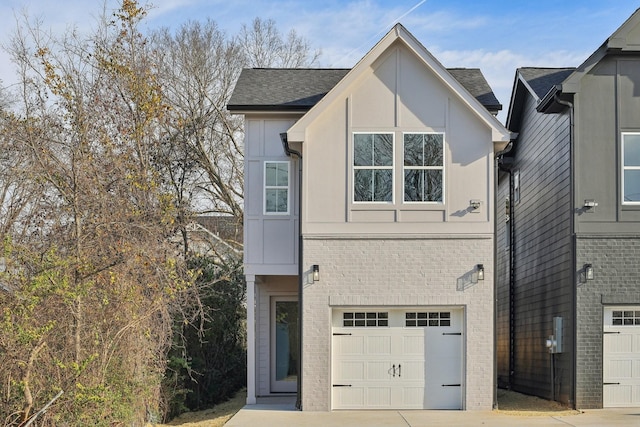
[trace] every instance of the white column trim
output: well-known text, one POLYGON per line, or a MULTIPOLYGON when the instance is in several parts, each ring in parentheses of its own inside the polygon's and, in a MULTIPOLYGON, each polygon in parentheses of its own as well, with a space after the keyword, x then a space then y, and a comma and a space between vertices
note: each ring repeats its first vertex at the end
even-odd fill
POLYGON ((256 330, 255 313, 256 287, 255 283, 256 279, 255 275, 246 275, 247 297, 247 392, 246 405, 256 405, 256 330))

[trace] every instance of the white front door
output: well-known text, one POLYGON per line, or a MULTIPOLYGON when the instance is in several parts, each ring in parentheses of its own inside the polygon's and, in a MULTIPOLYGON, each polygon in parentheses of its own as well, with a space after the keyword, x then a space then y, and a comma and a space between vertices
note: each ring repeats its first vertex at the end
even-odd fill
POLYGON ((365 311, 357 309, 334 312, 333 342, 332 409, 462 409, 463 381, 463 358, 462 309, 437 309, 371 310, 365 311))
POLYGON ((270 378, 271 392, 296 392, 297 388, 298 352, 298 302, 297 297, 272 297, 271 302, 271 373, 270 378))
POLYGON ((603 364, 603 407, 640 407, 640 307, 606 307, 604 311, 603 364))

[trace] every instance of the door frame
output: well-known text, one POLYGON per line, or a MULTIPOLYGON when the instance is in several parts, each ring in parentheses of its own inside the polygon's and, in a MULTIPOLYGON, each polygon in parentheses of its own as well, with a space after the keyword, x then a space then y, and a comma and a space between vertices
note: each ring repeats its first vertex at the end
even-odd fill
POLYGON ((298 296, 292 294, 290 295, 286 295, 270 296, 269 332, 270 336, 269 343, 269 389, 271 393, 297 393, 297 381, 276 381, 276 329, 275 325, 276 305, 279 302, 294 302, 298 303, 298 311, 300 309, 298 296))

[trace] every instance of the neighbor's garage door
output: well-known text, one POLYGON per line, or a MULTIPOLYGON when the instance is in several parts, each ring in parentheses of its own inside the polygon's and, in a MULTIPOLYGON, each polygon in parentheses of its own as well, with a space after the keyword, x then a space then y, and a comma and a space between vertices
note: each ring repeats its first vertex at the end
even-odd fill
POLYGON ((332 409, 462 409, 463 381, 463 354, 462 309, 445 310, 441 309, 419 310, 365 311, 353 309, 334 313, 333 344, 332 409))
POLYGON ((603 340, 604 346, 603 357, 604 361, 603 378, 603 407, 640 407, 640 307, 606 307, 604 314, 604 336, 603 340))

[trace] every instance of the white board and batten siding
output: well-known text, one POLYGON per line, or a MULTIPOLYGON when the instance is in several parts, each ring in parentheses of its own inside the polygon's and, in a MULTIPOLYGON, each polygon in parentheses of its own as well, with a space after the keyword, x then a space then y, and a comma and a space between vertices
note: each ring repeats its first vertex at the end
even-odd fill
POLYGON ((603 407, 640 407, 640 306, 622 306, 620 307, 605 307, 604 311, 603 348, 603 407))
POLYGON ((333 314, 332 346, 332 409, 463 409, 464 381, 463 370, 464 356, 463 310, 459 308, 358 309, 360 308, 335 310, 333 314))

